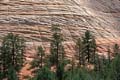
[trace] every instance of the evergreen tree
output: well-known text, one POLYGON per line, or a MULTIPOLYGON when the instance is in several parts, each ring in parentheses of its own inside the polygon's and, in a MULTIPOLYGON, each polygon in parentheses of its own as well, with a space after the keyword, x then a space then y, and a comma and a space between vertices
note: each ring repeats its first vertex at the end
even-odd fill
POLYGON ((107 67, 108 68, 109 68, 108 64, 110 64, 108 60, 106 59, 104 55, 101 57, 101 66, 100 64, 101 67, 99 75, 100 75, 101 79, 106 79, 108 71, 107 67))
POLYGON ((115 44, 113 48, 114 57, 120 53, 119 45, 117 44, 115 44))
POLYGON ((24 54, 25 45, 24 41, 25 42, 23 38, 18 35, 14 35, 13 33, 9 33, 8 35, 4 37, 2 44, 1 51, 1 65, 2 69, 1 72, 2 72, 4 77, 6 77, 8 74, 8 70, 10 66, 13 66, 16 71, 17 69, 17 71, 22 67, 23 63, 24 58, 23 60, 24 55, 23 52, 24 54))
POLYGON ((72 74, 70 74, 71 72, 71 70, 69 71, 70 73, 68 73, 68 78, 65 80, 95 80, 93 78, 85 68, 81 68, 75 67, 72 74))
POLYGON ((56 78, 59 80, 63 80, 64 76, 64 68, 66 64, 67 60, 65 59, 65 55, 64 48, 62 44, 63 38, 62 39, 61 31, 58 25, 53 25, 52 28, 53 36, 52 34, 51 48, 51 52, 50 61, 52 65, 56 65, 56 78))
POLYGON ((44 55, 45 55, 44 51, 42 47, 38 47, 38 57, 40 54, 41 60, 40 58, 41 62, 40 64, 42 65, 40 66, 42 69, 43 59, 44 55))
POLYGON ((43 48, 41 46, 39 47, 38 48, 38 55, 36 56, 40 56, 40 66, 42 69, 43 59, 45 55, 43 48))
POLYGON ((108 80, 120 80, 120 64, 119 66, 120 62, 120 55, 117 55, 112 62, 111 67, 109 73, 108 80))
POLYGON ((37 71, 37 75, 31 80, 55 80, 55 77, 53 72, 51 71, 50 70, 47 66, 45 66, 43 67, 37 71))
POLYGON ((79 58, 78 61, 79 59, 79 64, 80 66, 85 64, 85 57, 83 51, 84 47, 82 46, 84 46, 81 39, 79 37, 76 44, 77 57, 79 58))
POLYGON ((64 78, 64 68, 65 66, 64 61, 60 61, 58 65, 56 70, 56 74, 57 80, 63 80, 64 78))
POLYGON ((91 44, 91 61, 94 65, 95 64, 95 60, 97 53, 96 55, 97 49, 97 47, 95 38, 93 36, 91 44))
POLYGON ((107 54, 108 58, 108 62, 110 65, 111 61, 111 51, 109 46, 108 48, 107 54))
POLYGON ((50 60, 53 65, 57 64, 55 65, 57 66, 60 60, 64 59, 64 55, 65 57, 64 52, 64 47, 62 45, 63 37, 62 39, 61 31, 59 27, 60 26, 54 25, 53 25, 52 29, 53 33, 51 43, 51 55, 50 60))
POLYGON ((35 58, 31 63, 32 67, 31 65, 30 69, 35 68, 37 69, 32 72, 34 72, 39 71, 37 70, 41 68, 44 67, 43 64, 46 65, 46 64, 45 60, 46 62, 45 56, 45 52, 42 47, 43 46, 38 46, 37 53, 36 57, 35 58))
POLYGON ((88 63, 91 63, 93 61, 91 60, 95 58, 94 57, 96 50, 96 45, 94 37, 92 35, 88 29, 85 33, 85 34, 82 39, 83 41, 84 49, 83 53, 84 51, 85 57, 88 63))
POLYGON ((99 57, 100 56, 96 54, 95 57, 95 61, 94 68, 95 72, 98 72, 98 74, 101 70, 101 61, 99 57))
POLYGON ((33 66, 29 69, 33 68, 36 70, 32 71, 35 73, 35 77, 31 79, 30 77, 30 80, 54 80, 55 76, 54 72, 51 71, 49 65, 48 67, 48 62, 46 62, 47 58, 46 60, 45 52, 42 47, 43 46, 39 46, 37 50, 37 55, 35 59, 33 60, 31 64, 33 66), (43 66, 43 64, 44 64, 44 65, 43 66))
POLYGON ((17 76, 16 69, 15 71, 14 67, 10 66, 12 67, 9 67, 8 72, 8 80, 19 80, 17 76))
MULTIPOLYGON (((71 74, 74 74, 75 64, 75 60, 76 59, 72 58, 71 65, 72 65, 71 70, 71 74)), ((79 67, 79 66, 78 65, 78 67, 79 67)), ((72 76, 71 75, 71 77, 72 77, 72 76)))
POLYGON ((3 72, 2 68, 3 68, 2 64, 2 60, 1 53, 0 54, 0 79, 4 78, 3 77, 3 72))

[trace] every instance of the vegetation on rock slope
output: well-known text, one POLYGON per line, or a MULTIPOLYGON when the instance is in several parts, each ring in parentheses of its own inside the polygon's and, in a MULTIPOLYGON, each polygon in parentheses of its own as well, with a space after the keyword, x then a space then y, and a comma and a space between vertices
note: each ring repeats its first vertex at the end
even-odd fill
MULTIPOLYGON (((53 25, 52 32, 53 32, 52 41, 51 39, 50 55, 46 55, 43 47, 41 46, 38 47, 37 51, 37 55, 35 59, 31 62, 31 68, 29 69, 34 69, 33 73, 33 77, 28 77, 27 80, 120 80, 120 65, 119 67, 120 59, 120 54, 119 45, 115 44, 114 49, 113 47, 114 58, 111 57, 111 51, 112 50, 108 49, 108 55, 107 57, 98 55, 97 51, 97 47, 94 36, 92 35, 90 31, 87 30, 83 36, 83 37, 77 39, 76 44, 76 52, 75 56, 71 60, 67 58, 65 53, 63 43, 63 39, 61 34, 61 30, 58 25, 53 25)), ((9 33, 3 40, 2 47, 1 45, 0 52, 1 50, 0 57, 0 80, 6 79, 9 80, 19 80, 19 71, 21 68, 24 62, 24 56, 25 42, 23 38, 22 38, 18 35, 14 35, 13 33, 9 33)))

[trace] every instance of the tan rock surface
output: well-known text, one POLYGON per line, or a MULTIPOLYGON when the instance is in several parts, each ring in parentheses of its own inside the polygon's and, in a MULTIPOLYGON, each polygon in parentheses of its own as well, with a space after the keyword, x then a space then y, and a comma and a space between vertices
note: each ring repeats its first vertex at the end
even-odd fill
MULTIPOLYGON (((27 42, 27 52, 26 56, 28 56, 27 59, 30 60, 34 57, 36 48, 36 45, 42 45, 44 46, 47 53, 49 52, 49 43, 51 36, 51 25, 54 24, 59 24, 62 30, 62 32, 65 42, 64 41, 65 50, 69 57, 72 57, 75 52, 74 47, 74 42, 77 37, 80 36, 88 29, 95 35, 97 42, 100 45, 107 46, 110 44, 117 43, 115 42, 119 43, 120 37, 119 39, 120 33, 120 1, 118 0, 0 0, 0 38, 1 38, 6 35, 6 33, 12 32, 23 35, 26 38, 27 42)), ((101 52, 106 49, 100 48, 101 52)))
POLYGON ((32 43, 37 41, 38 42, 47 42, 50 40, 51 34, 51 30, 50 32, 51 26, 51 24, 58 24, 61 26, 64 39, 67 41, 74 41, 76 38, 77 37, 82 35, 84 31, 88 29, 93 32, 94 36, 95 35, 99 42, 110 41, 118 39, 120 35, 120 22, 120 1, 118 0, 0 0, 0 33, 2 38, 6 33, 10 32, 14 32, 22 35, 26 37, 28 42, 32 43), (100 41, 101 39, 103 40, 104 38, 104 41, 100 41))

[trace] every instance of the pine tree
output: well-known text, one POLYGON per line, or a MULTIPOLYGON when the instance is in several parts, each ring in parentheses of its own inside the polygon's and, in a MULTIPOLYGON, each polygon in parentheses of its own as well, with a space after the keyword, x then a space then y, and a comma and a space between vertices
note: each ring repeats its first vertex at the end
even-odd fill
POLYGON ((111 80, 120 80, 120 64, 119 66, 120 62, 120 55, 117 55, 114 59, 111 64, 111 67, 109 73, 108 79, 111 80))
POLYGON ((92 35, 89 30, 87 30, 82 38, 83 42, 82 40, 84 47, 84 51, 83 51, 85 55, 85 57, 88 63, 89 63, 93 62, 91 61, 94 57, 91 56, 95 55, 96 49, 96 45, 94 37, 92 35))
POLYGON ((114 57, 120 53, 119 45, 117 44, 115 44, 113 48, 114 57))
POLYGON ((35 58, 31 63, 31 65, 30 69, 37 68, 32 72, 35 72, 42 68, 42 66, 43 68, 45 64, 46 66, 46 62, 44 61, 46 61, 45 52, 42 47, 43 46, 38 46, 37 50, 37 54, 35 58), (44 65, 43 66, 43 64, 44 64, 44 65))
POLYGON ((51 71, 50 70, 47 66, 45 66, 43 67, 37 71, 37 75, 31 80, 55 80, 55 77, 53 72, 51 71))
POLYGON ((100 67, 101 69, 100 64, 100 60, 98 55, 95 56, 95 61, 94 68, 95 72, 100 72, 100 67))
POLYGON ((64 68, 66 64, 67 60, 65 59, 65 55, 64 48, 62 44, 63 39, 61 33, 61 31, 58 25, 53 25, 52 28, 53 36, 52 34, 51 47, 51 54, 50 61, 52 65, 56 65, 56 77, 58 80, 62 80, 64 77, 63 78, 64 74, 64 68))
POLYGON ((3 74, 2 70, 2 66, 3 68, 2 64, 2 60, 1 53, 0 54, 0 78, 1 80, 3 76, 2 72, 3 74))
POLYGON ((108 62, 110 65, 111 61, 111 51, 109 46, 108 48, 107 54, 108 58, 108 62))
POLYGON ((17 76, 16 69, 15 71, 14 67, 10 66, 12 67, 9 67, 8 72, 8 80, 19 80, 17 76))
POLYGON ((97 49, 97 47, 95 38, 93 36, 91 44, 91 61, 94 65, 95 63, 95 58, 97 54, 96 55, 97 49))
POLYGON ((37 50, 37 55, 35 59, 33 60, 31 64, 33 66, 29 69, 33 68, 36 70, 32 71, 35 73, 35 77, 34 77, 31 79, 29 80, 54 80, 55 76, 54 72, 51 71, 49 65, 48 67, 48 62, 45 61, 47 60, 46 57, 45 52, 42 47, 43 46, 39 46, 37 50), (43 64, 44 64, 44 65, 43 66, 43 64))
POLYGON ((64 61, 60 61, 58 65, 56 70, 56 74, 57 80, 63 80, 64 78, 64 68, 65 66, 64 61))
POLYGON ((77 57, 79 58, 78 61, 79 59, 79 64, 80 66, 85 64, 85 57, 83 51, 84 48, 83 45, 82 41, 79 37, 76 43, 76 45, 77 57))
POLYGON ((63 39, 61 33, 61 31, 59 27, 60 26, 54 25, 52 27, 53 36, 52 34, 51 47, 51 51, 50 49, 51 53, 50 62, 53 64, 51 65, 56 65, 54 64, 58 65, 59 61, 59 60, 64 58, 64 49, 62 45, 62 41, 63 39))
POLYGON ((22 67, 24 58, 24 53, 23 55, 25 47, 25 42, 24 44, 25 40, 23 38, 18 35, 14 35, 13 33, 9 33, 8 35, 4 37, 2 44, 1 51, 1 63, 3 76, 6 77, 8 74, 8 70, 10 66, 13 66, 16 71, 17 71, 22 67))
POLYGON ((106 65, 110 62, 106 62, 108 61, 106 60, 104 54, 101 58, 101 63, 100 67, 101 65, 100 73, 101 79, 105 79, 107 75, 107 68, 106 67, 110 68, 106 65))
POLYGON ((36 56, 40 56, 40 66, 42 69, 42 65, 44 61, 43 60, 43 59, 45 55, 43 48, 41 46, 39 47, 38 48, 38 55, 36 56))

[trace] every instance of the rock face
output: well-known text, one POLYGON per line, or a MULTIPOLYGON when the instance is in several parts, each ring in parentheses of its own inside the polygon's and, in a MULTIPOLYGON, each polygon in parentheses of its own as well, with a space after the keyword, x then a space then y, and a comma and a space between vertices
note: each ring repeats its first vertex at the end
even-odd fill
POLYGON ((120 1, 118 0, 0 0, 0 37, 3 37, 6 33, 11 32, 12 32, 23 35, 27 40, 29 45, 35 45, 39 44, 36 42, 40 42, 43 46, 50 46, 46 43, 50 41, 51 35, 51 25, 54 24, 59 24, 62 30, 63 35, 65 42, 66 45, 65 48, 70 52, 74 51, 72 45, 74 45, 73 42, 77 37, 82 35, 85 30, 89 29, 93 34, 96 38, 98 43, 104 43, 109 42, 107 43, 116 42, 119 38, 120 34, 120 1), (72 51, 70 51, 68 50, 72 50, 72 51))
MULTIPOLYGON (((90 30, 95 37, 97 41, 98 44, 101 45, 106 46, 110 44, 111 45, 116 42, 118 42, 119 44, 120 38, 120 0, 0 0, 0 39, 8 33, 11 32, 15 32, 13 33, 19 34, 25 37, 27 41, 27 45, 26 56, 26 64, 21 71, 20 76, 21 74, 21 80, 23 80, 24 76, 30 76, 31 72, 31 71, 28 70, 29 66, 29 62, 32 60, 35 55, 36 51, 36 46, 41 45, 45 48, 46 53, 49 53, 49 43, 51 36, 51 25, 54 24, 59 24, 62 30, 62 33, 65 41, 64 42, 65 51, 66 51, 68 57, 70 57, 74 56, 75 51, 74 46, 74 42, 76 38, 81 36, 86 30, 90 30)), ((105 49, 101 47, 100 51, 106 50, 105 49)))

